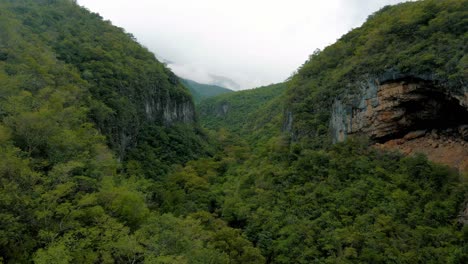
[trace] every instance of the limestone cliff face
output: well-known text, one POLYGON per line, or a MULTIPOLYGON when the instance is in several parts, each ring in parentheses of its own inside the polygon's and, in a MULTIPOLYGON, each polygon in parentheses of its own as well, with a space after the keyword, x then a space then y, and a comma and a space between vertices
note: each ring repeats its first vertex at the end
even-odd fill
POLYGON ((160 121, 163 125, 170 125, 176 122, 188 123, 195 122, 195 113, 194 104, 187 98, 184 100, 179 100, 172 98, 168 93, 163 97, 154 97, 146 98, 144 102, 144 107, 147 120, 151 122, 156 122, 160 121))
POLYGON ((130 116, 130 120, 126 120, 119 125, 111 124, 106 126, 104 132, 109 138, 111 146, 117 151, 119 158, 124 158, 128 150, 137 145, 137 139, 141 129, 151 126, 170 126, 182 123, 187 124, 196 123, 195 106, 189 94, 180 93, 180 91, 169 91, 161 92, 156 89, 148 88, 144 94, 134 95, 136 94, 130 94, 126 96, 131 102, 128 112, 130 116))
POLYGON ((434 160, 468 171, 468 91, 466 86, 455 90, 446 89, 432 80, 399 75, 399 78, 380 78, 369 79, 359 84, 357 91, 353 94, 349 94, 335 101, 333 105, 331 122, 330 126, 334 142, 342 141, 349 135, 365 135, 375 142, 383 144, 387 148, 399 149, 407 154, 419 152, 425 153, 434 160))

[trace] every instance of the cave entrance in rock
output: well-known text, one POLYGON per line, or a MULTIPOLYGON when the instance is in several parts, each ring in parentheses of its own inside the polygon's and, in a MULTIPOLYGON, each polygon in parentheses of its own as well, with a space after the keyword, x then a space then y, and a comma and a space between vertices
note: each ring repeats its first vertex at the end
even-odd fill
POLYGON ((417 130, 428 130, 435 129, 439 131, 446 130, 450 128, 455 129, 461 125, 468 124, 468 109, 460 105, 458 100, 454 98, 433 90, 428 90, 421 92, 416 96, 417 100, 406 102, 401 106, 405 109, 406 127, 401 131, 404 133, 417 130))

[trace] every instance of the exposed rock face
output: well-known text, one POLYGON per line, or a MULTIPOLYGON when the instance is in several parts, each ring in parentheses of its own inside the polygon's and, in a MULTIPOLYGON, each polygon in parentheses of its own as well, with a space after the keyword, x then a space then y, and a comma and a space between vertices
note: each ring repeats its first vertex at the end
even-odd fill
POLYGON ((382 84, 368 81, 367 85, 362 87, 359 94, 340 100, 336 100, 333 107, 331 126, 335 142, 344 140, 347 135, 358 134, 365 134, 378 141, 383 141, 388 138, 392 138, 406 134, 410 131, 461 125, 468 123, 468 92, 463 96, 455 96, 441 92, 429 82, 421 81, 410 81, 401 80, 382 84))
POLYGON ((442 130, 434 130, 432 132, 420 131, 411 132, 401 138, 392 139, 383 143, 376 143, 375 147, 388 150, 398 150, 404 154, 409 155, 419 153, 425 154, 428 158, 430 160, 447 165, 461 172, 468 172, 468 142, 462 139, 459 135, 457 131, 448 129, 442 130))
POLYGON ((162 121, 162 124, 169 125, 175 122, 179 122, 188 123, 195 121, 195 112, 193 103, 189 100, 179 101, 173 100, 168 96, 165 98, 151 98, 145 101, 145 111, 147 119, 152 122, 158 121, 162 121))
POLYGON ((399 78, 368 80, 362 83, 355 94, 349 94, 342 98, 335 101, 330 125, 334 142, 343 141, 348 135, 365 135, 375 142, 384 144, 385 148, 396 148, 408 154, 419 152, 425 153, 432 160, 441 162, 462 170, 468 171, 468 91, 466 87, 455 92, 436 85, 434 81, 429 81, 418 78, 404 77, 399 78), (428 131, 433 131, 429 136, 428 131))
POLYGON ((131 100, 132 106, 135 110, 131 108, 127 111, 132 114, 131 119, 119 126, 114 125, 110 131, 105 131, 107 135, 110 135, 110 144, 117 152, 120 159, 124 158, 127 151, 136 145, 138 136, 142 128, 153 125, 162 126, 170 126, 177 123, 192 123, 196 122, 195 107, 189 95, 184 95, 179 93, 169 91, 161 92, 156 89, 148 88, 145 94, 135 94, 127 95, 131 100))

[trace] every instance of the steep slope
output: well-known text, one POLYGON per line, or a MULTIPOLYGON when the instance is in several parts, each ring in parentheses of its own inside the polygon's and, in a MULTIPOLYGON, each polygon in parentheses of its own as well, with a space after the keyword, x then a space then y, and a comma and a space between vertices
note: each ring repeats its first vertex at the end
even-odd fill
MULTIPOLYGON (((288 83, 211 98, 200 106, 210 123, 204 124, 214 130, 216 152, 208 157, 192 150, 205 146, 206 140, 196 126, 164 111, 150 115, 136 98, 140 93, 153 98, 133 74, 125 75, 137 91, 127 91, 118 83, 126 81, 117 70, 120 62, 124 72, 138 70, 145 76, 145 69, 126 64, 128 59, 147 66, 159 66, 158 62, 145 60, 147 53, 120 30, 67 0, 43 1, 0 1, 0 235, 0 262, 7 263, 376 263, 467 263, 468 203, 466 179, 449 168, 432 163, 420 155, 411 157, 370 147, 377 138, 370 137, 371 142, 350 135, 345 141, 332 145, 333 115, 338 112, 345 119, 352 113, 363 115, 356 106, 362 98, 361 90, 370 96, 369 105, 374 106, 370 86, 374 84, 406 90, 415 86, 411 81, 434 82, 423 75, 408 77, 407 73, 391 72, 390 82, 366 82, 357 89, 354 81, 362 84, 362 72, 372 72, 379 65, 360 64, 360 60, 372 61, 383 57, 383 68, 406 64, 443 74, 453 72, 441 86, 430 85, 444 95, 442 109, 458 100, 461 91, 456 81, 466 69, 461 55, 459 27, 464 19, 465 1, 424 1, 389 7, 373 15, 363 27, 351 32, 336 44, 313 56, 288 83), (445 68, 421 57, 407 57, 415 60, 407 63, 396 50, 392 38, 403 42, 402 50, 423 43, 422 51, 430 58, 439 56, 436 48, 440 40, 447 54, 440 55, 449 65, 445 68), (448 19, 448 23, 422 38, 405 44, 400 34, 408 38, 421 27, 430 27, 448 19), (137 131, 136 146, 121 149, 120 132, 137 131), (77 38, 80 42, 64 45, 66 52, 59 52, 56 40, 62 31, 70 33, 61 42, 77 38), (112 43, 86 57, 80 57, 107 40, 112 43), (119 162, 105 143, 109 144, 126 159, 119 162), (64 30, 56 21, 66 24, 68 15, 74 23, 64 30), (349 44, 352 52, 343 54, 340 46, 349 44), (374 42, 379 49, 359 50, 374 42), (428 14, 437 21, 418 20, 428 14), (117 32, 93 31, 95 27, 109 29, 117 32), (383 48, 387 45, 394 52, 388 55, 383 48), (352 45, 345 40, 362 38, 352 45), (343 111, 334 111, 334 106, 343 106, 343 111), (374 32, 379 39, 370 38, 369 32, 374 32), (107 141, 102 132, 115 139, 107 141), (102 61, 116 64, 101 66, 102 61)), ((189 94, 178 84, 170 84, 170 70, 153 71, 155 98, 185 101, 189 94), (158 97, 159 85, 163 85, 168 96, 158 97)), ((399 102, 409 94, 397 92, 395 96, 384 97, 399 102)), ((421 94, 410 94, 412 98, 421 98, 421 94)), ((163 109, 173 109, 168 102, 163 109)))
MULTIPOLYGON (((168 178, 170 188, 165 195, 166 200, 178 200, 170 205, 182 214, 204 209, 218 215, 232 226, 240 229, 259 248, 268 263, 462 263, 468 262, 466 241, 468 212, 466 176, 448 167, 431 163, 424 155, 393 152, 372 147, 376 143, 402 136, 415 145, 423 134, 445 142, 455 156, 460 148, 466 149, 463 125, 466 121, 465 106, 467 76, 466 55, 468 1, 438 1, 428 0, 401 4, 387 7, 372 15, 363 26, 348 33, 330 47, 314 53, 291 80, 285 96, 280 96, 271 102, 281 111, 271 111, 273 122, 269 124, 278 130, 283 129, 284 136, 275 136, 260 144, 252 144, 245 121, 247 115, 243 107, 255 112, 259 104, 238 104, 242 108, 231 110, 241 114, 235 118, 227 116, 232 107, 219 98, 236 96, 237 93, 209 99, 199 106, 201 119, 205 126, 221 130, 216 134, 224 151, 211 159, 194 161, 168 178), (347 120, 355 120, 363 129, 384 123, 385 118, 377 118, 380 113, 389 120, 389 132, 394 128, 392 121, 407 117, 415 121, 416 126, 402 124, 387 137, 373 137, 373 133, 379 133, 379 129, 355 130, 347 120), (435 129, 435 133, 413 131, 421 126, 435 129), (416 111, 402 112, 396 110, 402 105, 416 111), (222 128, 240 135, 229 137, 222 128), (340 129, 347 134, 338 139, 340 129), (450 139, 456 134, 457 140, 450 139)), ((242 99, 255 101, 254 96, 242 99)))
MULTIPOLYGON (((418 85, 422 88, 415 92, 423 93, 442 101, 450 101, 453 109, 457 104, 466 109, 467 88, 466 84, 467 72, 467 32, 468 22, 466 15, 468 8, 468 1, 451 0, 443 1, 426 0, 413 3, 404 3, 394 6, 389 6, 372 15, 364 25, 346 34, 334 44, 321 51, 316 51, 298 71, 291 83, 291 88, 288 92, 288 104, 294 120, 291 131, 293 137, 312 141, 318 146, 331 141, 330 131, 333 131, 335 140, 344 137, 348 130, 353 129, 346 125, 346 119, 354 114, 359 115, 366 111, 366 102, 376 108, 379 100, 376 95, 387 86, 399 86, 396 84, 403 82, 411 86, 418 85), (332 110, 332 103, 336 103, 334 112, 332 110), (333 113, 339 114, 332 118, 333 113)), ((397 127, 399 133, 409 132, 411 125, 407 127, 397 127)), ((424 107, 420 107, 415 116, 424 116, 424 107)), ((423 99, 418 102, 413 100, 413 105, 425 103, 423 99)), ((461 111, 464 119, 467 112, 461 111)), ((405 116, 411 116, 407 110, 405 116)), ((393 111, 397 117, 398 111, 393 111)), ((389 136, 396 134, 392 131, 389 136)))
POLYGON ((245 90, 218 96, 202 101, 197 108, 200 118, 200 123, 206 128, 216 130, 223 128, 238 134, 246 134, 261 130, 264 132, 269 131, 264 126, 269 126, 272 130, 281 131, 275 128, 281 122, 278 118, 275 123, 271 121, 281 115, 283 110, 279 99, 283 94, 288 84, 286 83, 280 83, 248 90, 245 90))
MULTIPOLYGON (((262 263, 263 259, 258 250, 236 230, 208 214, 176 217, 171 214, 161 215, 154 207, 156 198, 148 196, 148 189, 153 190, 160 186, 157 181, 148 179, 139 162, 147 162, 152 156, 137 160, 118 160, 114 157, 117 152, 121 158, 136 143, 147 148, 138 154, 157 154, 159 168, 194 157, 187 153, 198 147, 203 135, 197 135, 194 125, 193 103, 188 92, 178 82, 176 77, 127 34, 69 0, 43 1, 24 0, 14 1, 0 0, 0 124, 0 263, 189 263, 262 263), (149 133, 156 133, 149 139, 145 138, 149 133), (109 149, 106 143, 113 147, 115 153, 109 149)), ((159 179, 165 174, 157 171, 159 179)))
MULTIPOLYGON (((105 134, 110 145, 123 159, 129 148, 135 146, 140 131, 150 125, 168 126, 178 123, 190 124, 195 122, 194 106, 190 94, 179 82, 178 78, 168 69, 155 59, 154 55, 137 43, 131 35, 107 22, 103 22, 101 17, 77 6, 70 1, 2 1, 2 10, 5 23, 1 49, 6 62, 13 63, 17 54, 21 52, 20 47, 14 44, 18 37, 26 41, 35 38, 31 44, 36 45, 40 52, 48 52, 66 66, 77 70, 80 78, 90 94, 90 115, 101 132, 105 134), (6 33, 14 29, 18 34, 6 33)), ((29 90, 37 90, 49 84, 31 73, 29 90)))
POLYGON ((365 136, 377 143, 385 143, 391 141, 385 148, 403 150, 406 154, 420 152, 428 154, 432 160, 450 165, 462 171, 468 170, 468 153, 463 146, 466 141, 466 127, 468 123, 468 88, 466 84, 468 76, 467 35, 468 20, 466 16, 468 1, 438 1, 428 0, 415 3, 405 3, 387 7, 372 15, 364 25, 346 34, 334 44, 321 51, 315 52, 292 79, 291 88, 288 92, 288 116, 283 118, 292 120, 290 133, 294 139, 307 141, 319 147, 328 145, 332 142, 342 141, 349 136, 365 136), (425 132, 431 132, 437 139, 442 137, 454 142, 455 146, 431 137, 425 132), (412 142, 415 131, 425 131, 423 135, 418 136, 418 143, 412 142), (452 154, 446 149, 459 149, 452 154), (445 157, 453 157, 453 162, 445 157))
POLYGON ((215 85, 202 84, 191 80, 180 78, 181 83, 190 90, 196 104, 203 100, 208 98, 222 94, 233 92, 232 90, 222 87, 215 85))

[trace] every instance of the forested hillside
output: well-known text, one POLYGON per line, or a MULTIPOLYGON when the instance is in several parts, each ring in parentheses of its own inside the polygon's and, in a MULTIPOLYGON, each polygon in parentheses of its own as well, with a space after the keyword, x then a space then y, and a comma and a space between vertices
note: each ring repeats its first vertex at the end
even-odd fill
MULTIPOLYGON (((19 87, 33 93, 43 88, 61 84, 57 79, 73 80, 65 74, 51 68, 47 63, 56 63, 58 68, 66 73, 71 72, 85 94, 82 101, 88 108, 87 114, 106 137, 109 144, 120 158, 125 158, 128 153, 137 143, 142 132, 155 129, 150 127, 157 125, 161 127, 176 124, 195 124, 195 115, 194 108, 190 94, 179 82, 177 77, 161 63, 156 60, 154 55, 135 41, 132 35, 102 20, 100 16, 79 8, 71 1, 2 1, 2 44, 0 48, 8 77, 14 76, 20 83, 19 87)), ((198 133, 192 127, 186 133, 198 133)))
POLYGON ((176 217, 170 214, 161 215, 146 192, 157 184, 144 177, 162 178, 172 165, 193 159, 205 151, 206 137, 196 126, 192 100, 188 91, 179 84, 177 77, 156 60, 152 54, 135 42, 131 35, 105 21, 99 16, 88 11, 67 0, 51 1, 11 1, 1 0, 0 5, 0 119, 0 263, 121 263, 138 262, 159 263, 193 261, 200 263, 225 263, 236 258, 239 263, 263 259, 257 250, 235 230, 210 216, 176 217), (152 166, 142 168, 150 159, 152 166), (229 234, 220 237, 219 232, 229 234))
POLYGON ((228 93, 232 92, 232 90, 222 87, 215 85, 204 84, 196 82, 191 80, 180 78, 181 83, 187 87, 190 91, 195 102, 196 103, 198 103, 203 100, 217 95, 228 93))
POLYGON ((403 3, 393 6, 388 6, 369 16, 368 21, 361 27, 353 30, 343 36, 334 44, 321 51, 314 52, 292 78, 291 88, 288 92, 288 103, 295 120, 291 129, 293 135, 318 146, 331 143, 328 128, 331 115, 331 106, 336 98, 343 98, 345 94, 357 94, 363 83, 376 80, 382 81, 401 78, 416 79, 431 82, 443 92, 451 92, 463 96, 467 93, 466 80, 468 74, 467 37, 468 19, 466 13, 468 9, 468 0, 447 0, 441 1, 428 0, 403 3))
POLYGON ((130 35, 70 0, 0 0, 0 169, 0 263, 347 263, 468 263, 468 216, 462 213, 468 200, 467 177, 450 168, 430 162, 424 155, 409 156, 372 147, 368 138, 355 136, 333 145, 329 128, 333 101, 353 93, 354 82, 387 74, 417 78, 437 82, 436 87, 456 96, 466 91, 467 76, 466 49, 468 0, 422 1, 387 7, 372 15, 362 27, 353 30, 322 51, 314 53, 290 80, 284 83, 209 98, 199 105, 197 118, 192 98, 175 75, 130 35))
MULTIPOLYGON (((231 132, 245 136, 271 136, 271 134, 279 135, 281 132, 281 119, 284 109, 282 98, 289 83, 280 83, 271 85, 218 96, 204 100, 197 107, 200 117, 200 123, 206 128, 213 130, 225 129, 231 132)), ((259 138, 253 137, 252 140, 255 141, 259 138)))
MULTIPOLYGON (((232 226, 240 227, 254 244, 258 246, 269 263, 464 263, 468 255, 466 228, 456 221, 467 199, 466 178, 449 169, 431 163, 422 155, 407 157, 397 153, 388 153, 367 147, 373 143, 363 139, 352 139, 343 144, 331 145, 332 138, 329 127, 333 101, 359 92, 361 81, 402 79, 434 81, 434 87, 448 94, 462 95, 467 92, 465 84, 467 76, 466 57, 466 23, 467 1, 419 1, 385 8, 372 15, 363 26, 348 33, 335 44, 313 54, 309 58, 288 83, 285 96, 265 101, 256 99, 270 94, 266 88, 255 89, 259 93, 246 96, 248 91, 219 96, 205 101, 199 106, 201 122, 207 128, 218 130, 217 136, 226 142, 224 155, 235 160, 235 165, 222 174, 227 181, 210 188, 225 193, 221 216, 232 226), (266 131, 254 126, 267 118, 276 124, 266 131), (250 139, 258 132, 264 137, 261 144, 250 139), (442 199, 442 190, 430 186, 441 186, 450 189, 442 199), (460 240, 443 240, 444 235, 460 240), (228 137, 226 131, 235 134, 228 137), (445 223, 436 220, 448 219, 445 223)), ((199 163, 190 163, 187 169, 198 168, 199 163)), ((195 169, 197 176, 206 174, 195 169)), ((201 195, 195 191, 191 195, 201 195)))

